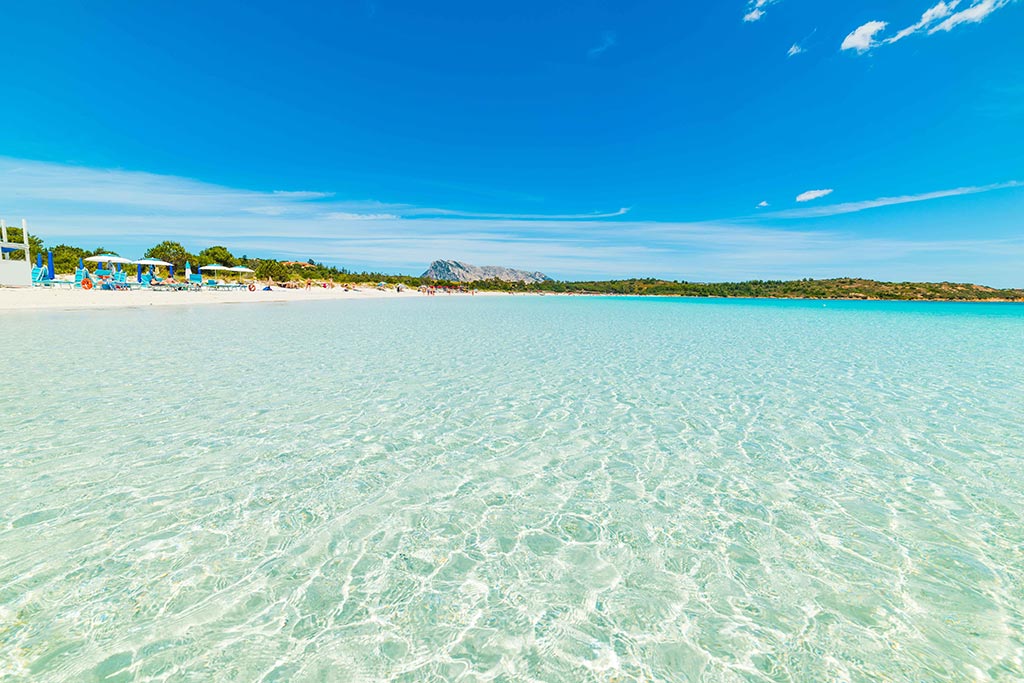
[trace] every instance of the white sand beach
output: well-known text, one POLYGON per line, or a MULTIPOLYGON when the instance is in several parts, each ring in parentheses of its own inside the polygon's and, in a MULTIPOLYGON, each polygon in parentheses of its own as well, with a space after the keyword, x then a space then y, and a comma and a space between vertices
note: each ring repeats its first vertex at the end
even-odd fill
POLYGON ((347 290, 341 287, 331 289, 317 288, 287 289, 275 287, 272 291, 227 290, 223 291, 161 291, 145 290, 115 291, 45 288, 34 287, 30 288, 0 288, 0 311, 47 309, 91 309, 160 306, 318 301, 345 299, 382 299, 402 297, 418 297, 425 296, 416 290, 407 289, 401 292, 392 289, 382 290, 371 287, 361 287, 347 290))

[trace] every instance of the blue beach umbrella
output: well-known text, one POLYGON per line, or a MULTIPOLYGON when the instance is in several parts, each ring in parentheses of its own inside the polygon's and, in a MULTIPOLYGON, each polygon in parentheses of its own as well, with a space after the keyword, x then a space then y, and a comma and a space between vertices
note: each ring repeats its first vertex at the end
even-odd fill
POLYGON ((82 258, 83 257, 80 257, 78 263, 78 268, 80 269, 84 269, 84 264, 82 258))
POLYGON ((174 277, 174 268, 173 264, 168 267, 169 274, 169 278, 173 279, 174 277))
POLYGON ((41 253, 37 253, 37 267, 42 267, 42 255, 41 253))
POLYGON ((141 284, 142 278, 142 266, 136 263, 137 267, 137 282, 141 284))
POLYGON ((55 279, 55 270, 52 250, 47 253, 47 271, 48 279, 52 280, 55 279))

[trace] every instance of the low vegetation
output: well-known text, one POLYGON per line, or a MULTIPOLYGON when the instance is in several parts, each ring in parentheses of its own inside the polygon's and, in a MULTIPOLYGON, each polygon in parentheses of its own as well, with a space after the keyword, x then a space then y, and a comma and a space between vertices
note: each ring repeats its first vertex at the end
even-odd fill
MULTIPOLYGON (((854 278, 820 280, 804 279, 795 281, 761 280, 732 283, 700 283, 654 279, 636 279, 579 282, 549 281, 529 284, 496 280, 477 281, 471 284, 454 282, 428 282, 440 286, 470 287, 483 291, 616 295, 653 295, 691 297, 890 300, 976 301, 1024 301, 1024 289, 996 289, 974 284, 943 283, 884 282, 854 278)), ((145 256, 173 263, 177 273, 182 273, 186 262, 195 267, 217 263, 227 266, 243 265, 255 269, 257 279, 279 282, 310 280, 343 283, 375 283, 402 284, 414 288, 429 283, 418 277, 362 271, 356 272, 323 264, 312 259, 302 262, 236 256, 223 246, 213 246, 192 254, 179 242, 165 241, 147 250, 145 256)), ((114 253, 100 247, 92 250, 61 244, 52 248, 56 273, 73 273, 79 259, 102 253, 114 253)), ((44 249, 44 242, 36 236, 29 235, 34 255, 44 249)), ((11 241, 21 241, 20 229, 8 228, 11 241)))
POLYGON ((963 301, 998 300, 1024 301, 1024 289, 996 289, 978 285, 943 282, 939 283, 885 282, 855 278, 839 278, 822 280, 768 281, 759 280, 734 283, 698 283, 645 279, 596 282, 553 282, 527 287, 543 291, 606 294, 683 296, 690 297, 757 298, 903 300, 940 300, 963 301))

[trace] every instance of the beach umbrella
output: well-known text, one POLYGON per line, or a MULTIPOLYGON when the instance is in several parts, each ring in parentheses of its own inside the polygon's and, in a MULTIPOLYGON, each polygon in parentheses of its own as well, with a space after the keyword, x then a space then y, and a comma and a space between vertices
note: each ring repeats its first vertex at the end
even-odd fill
POLYGON ((174 268, 173 264, 172 264, 168 266, 169 275, 170 276, 168 277, 173 279, 174 275, 174 268))
POLYGON ((159 259, 151 258, 143 258, 133 262, 141 269, 144 266, 149 266, 149 274, 153 275, 156 266, 172 267, 171 263, 159 259))
POLYGON ((141 283, 142 279, 142 266, 138 264, 136 264, 137 270, 136 278, 138 283, 141 283))
POLYGON ((84 269, 84 265, 82 257, 79 258, 78 267, 80 269, 84 269))
POLYGON ((234 272, 239 274, 239 281, 241 281, 242 275, 245 273, 256 273, 253 269, 243 266, 239 265, 240 266, 231 267, 226 269, 227 271, 234 272))
POLYGON ((42 255, 41 253, 37 253, 37 267, 41 268, 42 266, 42 255))
POLYGON ((118 264, 130 264, 134 262, 129 259, 109 254, 100 254, 102 255, 91 256, 84 259, 87 262, 101 263, 118 264))
POLYGON ((55 269, 54 264, 53 255, 52 251, 47 251, 47 271, 48 279, 53 280, 55 279, 55 269))
POLYGON ((185 267, 185 271, 184 275, 187 279, 188 278, 192 275, 190 262, 186 261, 185 267))
POLYGON ((210 264, 199 268, 200 271, 223 271, 230 270, 229 268, 220 264, 210 264))

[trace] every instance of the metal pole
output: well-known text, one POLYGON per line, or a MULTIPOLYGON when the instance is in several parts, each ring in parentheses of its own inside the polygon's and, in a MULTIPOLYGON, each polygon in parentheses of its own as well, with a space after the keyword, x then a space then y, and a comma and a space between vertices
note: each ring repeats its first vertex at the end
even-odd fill
POLYGON ((28 235, 27 228, 27 221, 24 219, 22 219, 22 229, 23 241, 25 249, 25 259, 27 263, 31 264, 28 235))

